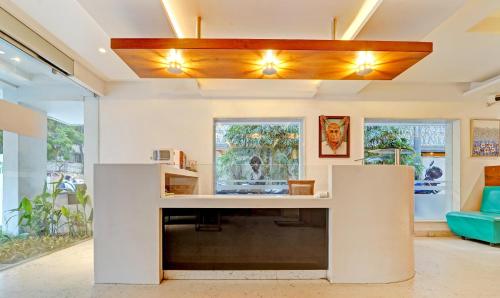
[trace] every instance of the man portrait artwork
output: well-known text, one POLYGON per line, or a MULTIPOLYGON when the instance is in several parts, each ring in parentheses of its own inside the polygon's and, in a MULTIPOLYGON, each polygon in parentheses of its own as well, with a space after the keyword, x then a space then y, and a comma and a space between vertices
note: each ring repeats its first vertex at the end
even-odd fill
POLYGON ((325 116, 323 115, 319 117, 319 157, 350 157, 350 116, 325 116))

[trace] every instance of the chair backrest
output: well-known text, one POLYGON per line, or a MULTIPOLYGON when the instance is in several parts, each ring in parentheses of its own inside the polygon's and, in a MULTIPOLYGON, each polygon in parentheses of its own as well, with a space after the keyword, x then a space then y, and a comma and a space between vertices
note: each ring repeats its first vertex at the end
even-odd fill
POLYGON ((288 191, 289 195, 314 195, 314 188, 315 180, 288 180, 288 191))
POLYGON ((482 213, 483 212, 500 213, 500 186, 485 186, 483 192, 481 208, 482 213))

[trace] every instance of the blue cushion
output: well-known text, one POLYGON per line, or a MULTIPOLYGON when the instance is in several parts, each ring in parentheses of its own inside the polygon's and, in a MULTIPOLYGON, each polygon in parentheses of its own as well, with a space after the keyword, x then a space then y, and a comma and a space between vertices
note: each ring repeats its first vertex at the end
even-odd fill
POLYGON ((482 203, 480 212, 449 212, 446 216, 449 228, 452 232, 460 236, 484 241, 496 244, 500 243, 500 186, 486 186, 483 191, 482 203))
POLYGON ((488 186, 484 187, 481 207, 481 211, 484 212, 496 213, 500 213, 500 186, 488 186))
POLYGON ((500 213, 476 212, 449 212, 446 216, 450 230, 457 235, 473 239, 480 240, 496 244, 500 243, 500 213))

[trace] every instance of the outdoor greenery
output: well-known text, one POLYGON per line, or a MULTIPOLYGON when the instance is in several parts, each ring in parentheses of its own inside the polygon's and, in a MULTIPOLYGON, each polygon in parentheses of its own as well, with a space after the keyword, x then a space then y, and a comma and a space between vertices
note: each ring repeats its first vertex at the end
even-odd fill
POLYGON ((74 242, 91 236, 92 232, 91 228, 93 211, 90 205, 89 197, 84 186, 77 187, 76 195, 77 203, 76 208, 72 208, 65 206, 58 207, 56 201, 62 191, 59 186, 62 182, 62 177, 59 181, 45 185, 42 193, 31 199, 24 197, 19 204, 18 208, 9 210, 10 216, 7 220, 7 226, 12 220, 16 220, 19 228, 19 235, 13 236, 1 233, 0 238, 0 264, 5 263, 13 263, 45 252, 64 247, 74 242), (48 191, 51 187, 53 191, 48 191))
POLYGON ((35 236, 55 236, 67 233, 71 236, 90 236, 90 232, 89 225, 91 224, 92 214, 87 214, 87 206, 90 202, 84 186, 77 186, 76 196, 78 203, 76 210, 71 210, 66 206, 56 207, 56 200, 62 191, 59 186, 62 182, 62 176, 59 181, 49 184, 54 186, 52 192, 49 192, 46 183, 42 194, 36 196, 31 200, 26 197, 23 198, 16 209, 10 210, 12 214, 6 223, 17 217, 18 225, 21 233, 25 233, 35 236), (62 217, 66 220, 61 221, 62 217), (78 206, 81 206, 81 211, 78 206))
POLYGON ((261 170, 265 179, 280 180, 291 178, 297 178, 299 171, 299 125, 291 123, 285 123, 281 124, 264 124, 260 125, 252 124, 231 124, 227 129, 224 136, 224 140, 229 147, 216 161, 217 165, 217 176, 219 179, 238 180, 248 179, 250 168, 249 160, 254 156, 260 157, 262 161, 261 170))
POLYGON ((396 148, 410 151, 410 153, 402 154, 400 158, 401 164, 414 166, 415 170, 415 179, 420 179, 420 176, 424 168, 421 156, 416 152, 414 150, 410 141, 402 135, 400 131, 397 127, 385 126, 366 126, 364 133, 365 152, 366 164, 394 164, 394 154, 386 154, 382 155, 370 152, 370 150, 379 149, 392 149, 396 148))
POLYGON ((83 126, 68 125, 53 119, 48 118, 47 146, 47 157, 49 161, 55 161, 63 163, 69 161, 74 151, 73 146, 77 144, 82 150, 84 138, 83 131, 83 126))

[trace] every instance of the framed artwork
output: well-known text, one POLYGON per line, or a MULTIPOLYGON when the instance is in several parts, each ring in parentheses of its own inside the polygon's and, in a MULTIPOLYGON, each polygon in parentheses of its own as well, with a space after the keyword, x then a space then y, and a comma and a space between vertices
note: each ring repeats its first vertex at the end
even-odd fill
POLYGON ((471 156, 474 157, 499 157, 500 131, 500 119, 472 119, 470 123, 470 134, 471 156))
POLYGON ((319 118, 319 158, 346 158, 350 157, 350 116, 327 116, 321 115, 319 118))

